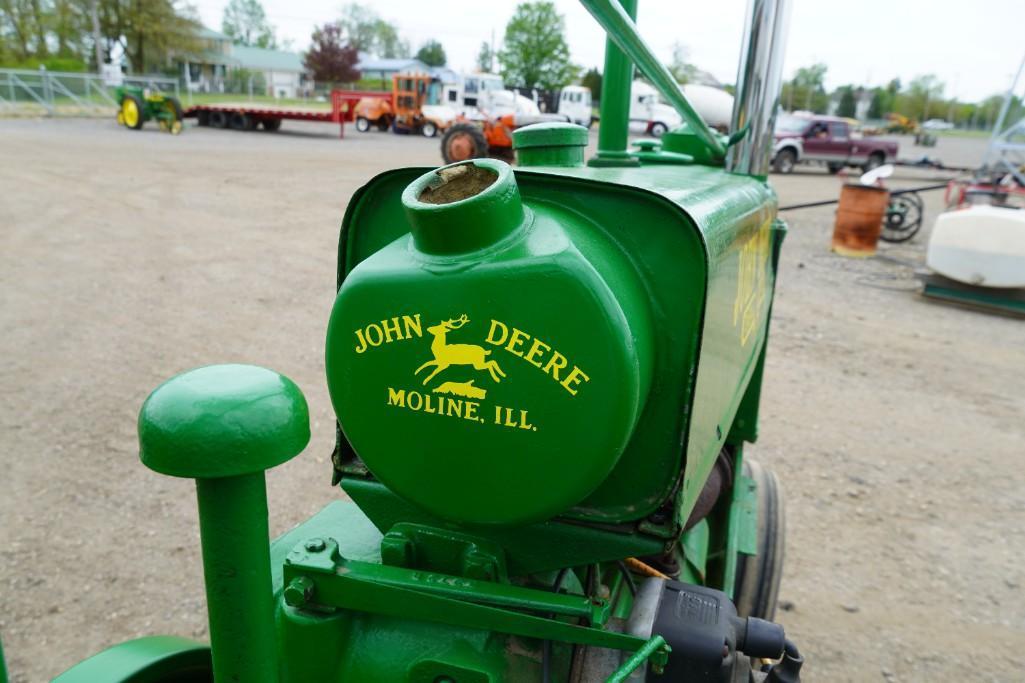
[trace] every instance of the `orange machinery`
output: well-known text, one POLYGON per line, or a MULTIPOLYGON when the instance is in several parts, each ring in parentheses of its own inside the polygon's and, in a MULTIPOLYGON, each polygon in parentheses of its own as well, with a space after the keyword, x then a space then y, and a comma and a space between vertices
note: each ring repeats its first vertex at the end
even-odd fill
POLYGON ((362 132, 369 131, 372 126, 376 126, 384 132, 390 128, 399 133, 408 133, 419 132, 426 137, 433 137, 447 129, 451 122, 430 113, 432 77, 424 74, 393 75, 391 96, 384 95, 362 98, 356 106, 354 112, 356 128, 362 132))

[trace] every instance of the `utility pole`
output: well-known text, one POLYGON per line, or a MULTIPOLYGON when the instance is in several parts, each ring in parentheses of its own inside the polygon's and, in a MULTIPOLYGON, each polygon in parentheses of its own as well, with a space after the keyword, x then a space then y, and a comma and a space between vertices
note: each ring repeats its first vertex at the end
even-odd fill
POLYGON ((100 31, 100 27, 98 15, 98 4, 99 0, 92 0, 90 4, 90 10, 94 43, 95 55, 97 66, 97 73, 101 73, 104 62, 103 57, 102 41, 100 31))

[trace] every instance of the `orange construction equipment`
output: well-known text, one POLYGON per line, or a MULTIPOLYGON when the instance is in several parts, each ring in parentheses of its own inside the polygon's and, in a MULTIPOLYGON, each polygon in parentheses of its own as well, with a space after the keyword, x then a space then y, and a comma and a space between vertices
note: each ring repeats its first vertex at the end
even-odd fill
POLYGON ((501 116, 472 122, 464 117, 460 117, 446 132, 441 143, 443 161, 448 164, 473 158, 493 157, 512 163, 516 157, 513 150, 512 132, 517 128, 535 123, 558 121, 567 122, 569 117, 559 114, 520 115, 511 113, 501 116))
POLYGON ((399 133, 408 133, 419 132, 426 137, 433 137, 447 129, 452 120, 431 109, 440 107, 432 100, 437 99, 435 90, 431 86, 435 79, 425 74, 393 75, 392 92, 390 98, 384 93, 380 96, 363 98, 356 106, 354 114, 357 131, 366 132, 374 125, 384 132, 390 128, 399 133))

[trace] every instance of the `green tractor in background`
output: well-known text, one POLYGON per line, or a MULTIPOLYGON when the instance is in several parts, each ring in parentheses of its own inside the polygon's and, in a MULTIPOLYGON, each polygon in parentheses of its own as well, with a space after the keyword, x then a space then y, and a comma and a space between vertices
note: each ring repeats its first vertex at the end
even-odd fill
POLYGON ((117 122, 129 129, 140 130, 147 120, 156 120, 161 129, 175 135, 179 134, 182 130, 183 111, 179 102, 175 97, 159 93, 149 93, 142 87, 122 86, 115 89, 118 103, 117 122))

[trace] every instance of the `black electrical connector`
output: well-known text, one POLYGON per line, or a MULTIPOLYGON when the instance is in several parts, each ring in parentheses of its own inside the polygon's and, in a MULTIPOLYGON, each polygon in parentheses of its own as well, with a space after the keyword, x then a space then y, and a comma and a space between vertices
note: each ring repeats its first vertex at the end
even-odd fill
POLYGON ((773 683, 796 683, 801 660, 794 647, 791 658, 783 628, 777 624, 753 617, 739 617, 733 603, 725 593, 709 588, 672 581, 664 581, 652 632, 663 636, 671 648, 668 662, 663 672, 657 676, 650 672, 647 681, 729 683, 739 680, 749 680, 751 669, 748 658, 784 659, 775 668, 780 669, 773 683))

